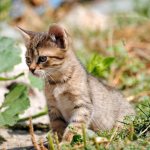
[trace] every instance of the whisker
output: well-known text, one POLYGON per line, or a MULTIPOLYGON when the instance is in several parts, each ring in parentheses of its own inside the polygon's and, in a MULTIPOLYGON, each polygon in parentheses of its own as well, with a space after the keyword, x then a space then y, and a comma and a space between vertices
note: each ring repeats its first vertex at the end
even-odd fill
POLYGON ((46 73, 47 77, 48 75, 56 84, 56 82, 52 76, 47 72, 46 73))
MULTIPOLYGON (((63 76, 65 75, 59 70, 57 70, 53 72, 58 72, 63 76)), ((48 72, 52 70, 53 69, 49 68, 47 70, 48 72)))
POLYGON ((42 78, 45 79, 45 74, 46 73, 42 72, 42 78))

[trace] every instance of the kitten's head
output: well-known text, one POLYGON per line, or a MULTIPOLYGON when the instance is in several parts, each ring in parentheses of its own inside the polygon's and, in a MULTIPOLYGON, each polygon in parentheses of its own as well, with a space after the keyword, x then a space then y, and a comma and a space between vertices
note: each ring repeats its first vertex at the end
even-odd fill
POLYGON ((24 39, 25 39, 25 44, 27 48, 26 55, 26 62, 28 66, 30 71, 35 75, 41 77, 51 74, 56 71, 58 71, 62 68, 65 61, 65 59, 68 47, 68 38, 66 30, 58 25, 51 25, 48 32, 34 32, 25 30, 21 28, 19 29, 22 31, 24 39))

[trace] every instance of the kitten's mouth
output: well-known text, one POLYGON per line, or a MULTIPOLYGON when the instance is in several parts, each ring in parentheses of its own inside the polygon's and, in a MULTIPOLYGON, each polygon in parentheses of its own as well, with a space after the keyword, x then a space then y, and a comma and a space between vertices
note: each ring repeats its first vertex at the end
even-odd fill
POLYGON ((32 72, 30 71, 32 74, 33 75, 39 78, 43 78, 43 73, 40 71, 36 71, 32 72))
POLYGON ((37 77, 41 77, 42 76, 36 73, 32 73, 33 75, 37 77))

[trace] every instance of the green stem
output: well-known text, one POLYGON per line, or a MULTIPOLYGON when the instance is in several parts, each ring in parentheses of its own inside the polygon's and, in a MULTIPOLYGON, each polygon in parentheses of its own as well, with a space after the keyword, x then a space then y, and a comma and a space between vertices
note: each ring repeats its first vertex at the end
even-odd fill
POLYGON ((84 124, 82 127, 83 138, 84 148, 86 150, 87 149, 86 136, 86 130, 84 124))
POLYGON ((0 81, 7 81, 14 80, 18 78, 19 78, 19 77, 24 75, 23 71, 22 73, 19 74, 12 77, 7 78, 3 77, 0 77, 0 81))
POLYGON ((29 120, 30 117, 32 117, 32 119, 33 119, 46 115, 48 112, 47 107, 46 109, 32 116, 23 118, 21 118, 17 121, 20 122, 21 122, 29 120))
POLYGON ((49 131, 48 136, 48 141, 50 148, 50 150, 55 150, 53 140, 51 133, 49 131))

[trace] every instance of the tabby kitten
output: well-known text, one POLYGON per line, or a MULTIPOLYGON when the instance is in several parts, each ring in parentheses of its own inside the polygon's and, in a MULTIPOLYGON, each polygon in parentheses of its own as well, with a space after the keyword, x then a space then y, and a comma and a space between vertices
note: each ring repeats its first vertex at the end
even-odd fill
POLYGON ((45 82, 45 93, 47 100, 48 107, 51 127, 53 131, 58 133, 59 137, 63 136, 62 137, 62 141, 70 142, 74 134, 74 131, 81 133, 81 129, 83 124, 87 127, 95 131, 100 130, 105 130, 110 129, 118 125, 118 121, 123 121, 124 116, 134 114, 134 110, 131 106, 119 92, 114 89, 109 87, 101 82, 96 78, 86 72, 76 57, 73 51, 69 48, 69 44, 68 35, 65 29, 60 26, 55 24, 50 27, 48 32, 37 32, 27 31, 20 28, 24 35, 25 39, 25 44, 27 48, 26 57, 26 62, 28 66, 30 71, 36 76, 40 77, 44 76, 45 82), (69 128, 73 126, 73 130, 69 128))

